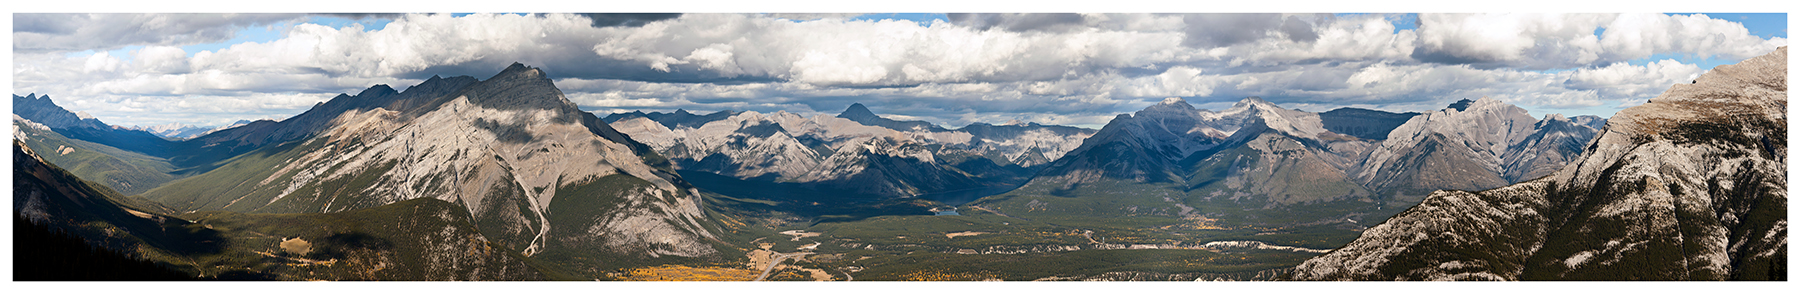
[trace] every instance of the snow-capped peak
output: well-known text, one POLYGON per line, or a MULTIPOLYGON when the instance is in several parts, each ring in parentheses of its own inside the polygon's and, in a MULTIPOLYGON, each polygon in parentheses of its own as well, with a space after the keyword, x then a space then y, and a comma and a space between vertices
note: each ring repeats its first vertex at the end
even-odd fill
POLYGON ((1170 105, 1181 104, 1185 105, 1188 104, 1184 99, 1177 97, 1168 97, 1157 104, 1164 105, 1170 105))

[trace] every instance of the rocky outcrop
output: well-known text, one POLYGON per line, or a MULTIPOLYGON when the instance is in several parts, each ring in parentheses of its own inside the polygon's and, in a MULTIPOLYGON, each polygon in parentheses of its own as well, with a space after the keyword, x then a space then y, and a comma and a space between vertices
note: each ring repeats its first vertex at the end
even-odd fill
POLYGON ((1308 260, 1296 269, 1293 278, 1312 280, 1785 280, 1787 260, 1786 133, 1786 46, 1767 55, 1715 68, 1690 84, 1678 84, 1646 104, 1625 109, 1607 121, 1603 132, 1584 146, 1585 152, 1569 165, 1547 177, 1497 189, 1475 192, 1435 191, 1423 203, 1363 233, 1356 241, 1325 255, 1308 260))

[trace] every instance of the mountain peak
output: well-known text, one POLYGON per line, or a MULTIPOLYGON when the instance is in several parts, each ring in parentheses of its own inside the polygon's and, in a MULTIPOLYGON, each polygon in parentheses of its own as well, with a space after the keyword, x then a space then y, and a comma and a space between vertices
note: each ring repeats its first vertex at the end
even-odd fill
POLYGON ((1262 99, 1257 96, 1251 96, 1243 99, 1233 105, 1233 108, 1241 108, 1255 106, 1262 106, 1262 108, 1271 109, 1283 109, 1275 104, 1262 99))
POLYGON ((356 95, 358 97, 372 97, 376 95, 384 96, 389 95, 398 94, 398 91, 397 91, 388 85, 384 84, 377 84, 363 91, 356 95))
POLYGON ((1461 111, 1465 111, 1474 101, 1469 99, 1461 99, 1451 104, 1445 108, 1454 109, 1461 111))
POLYGON ((460 96, 466 95, 471 103, 493 109, 562 109, 572 114, 580 112, 573 103, 569 102, 560 91, 541 69, 514 63, 501 72, 488 79, 461 90, 460 96))
POLYGON ((544 74, 540 69, 528 66, 521 63, 515 62, 491 78, 490 80, 505 78, 544 78, 544 74))
POLYGON ((857 117, 876 116, 875 114, 862 104, 858 103, 853 103, 843 112, 837 117, 843 117, 848 118, 853 116, 857 117))
POLYGON ((1172 110, 1182 112, 1188 112, 1196 109, 1184 99, 1176 97, 1169 97, 1154 105, 1151 105, 1143 110, 1151 110, 1168 111, 1172 110))
POLYGON ((1550 120, 1569 121, 1569 119, 1563 115, 1559 113, 1553 113, 1551 114, 1547 114, 1544 119, 1545 120, 1550 120))
POLYGON ((859 103, 853 103, 844 111, 836 116, 840 118, 844 118, 866 124, 879 124, 876 122, 882 120, 879 116, 875 114, 865 106, 859 103))

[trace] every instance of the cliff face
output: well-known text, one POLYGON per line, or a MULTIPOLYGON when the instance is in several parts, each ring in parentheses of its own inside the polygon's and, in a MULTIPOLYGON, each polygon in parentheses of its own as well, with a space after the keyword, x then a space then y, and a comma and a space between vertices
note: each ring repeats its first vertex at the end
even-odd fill
POLYGON ((1546 178, 1480 192, 1436 191, 1417 206, 1365 232, 1359 239, 1333 252, 1308 260, 1296 269, 1293 278, 1308 280, 1756 280, 1786 279, 1786 46, 1768 55, 1713 69, 1692 84, 1677 84, 1650 103, 1626 109, 1607 121, 1604 132, 1585 146, 1585 152, 1565 167, 1546 178))

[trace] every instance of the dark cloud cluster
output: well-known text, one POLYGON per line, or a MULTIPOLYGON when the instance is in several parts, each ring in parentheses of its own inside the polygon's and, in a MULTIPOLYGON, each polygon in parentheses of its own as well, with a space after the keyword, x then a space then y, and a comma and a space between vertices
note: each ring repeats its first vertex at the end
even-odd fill
POLYGON ((996 28, 1012 32, 1027 32, 1038 31, 1063 32, 1076 28, 1083 27, 1085 20, 1082 14, 1068 13, 951 13, 946 16, 952 23, 981 30, 996 28))
POLYGON ((1311 21, 1305 20, 1306 16, 1265 13, 1234 13, 1232 14, 1187 14, 1183 19, 1187 24, 1185 38, 1183 44, 1192 47, 1226 47, 1269 38, 1272 33, 1277 33, 1284 38, 1293 42, 1308 43, 1317 40, 1319 36, 1315 31, 1311 21))
POLYGON ((110 50, 135 45, 152 45, 175 46, 226 41, 235 36, 236 31, 246 26, 265 25, 301 19, 303 14, 115 14, 19 13, 14 15, 13 49, 15 53, 32 53, 57 51, 110 50))
POLYGON ((652 22, 677 18, 682 13, 579 13, 592 20, 592 26, 597 27, 610 27, 614 26, 635 27, 639 27, 652 22))

